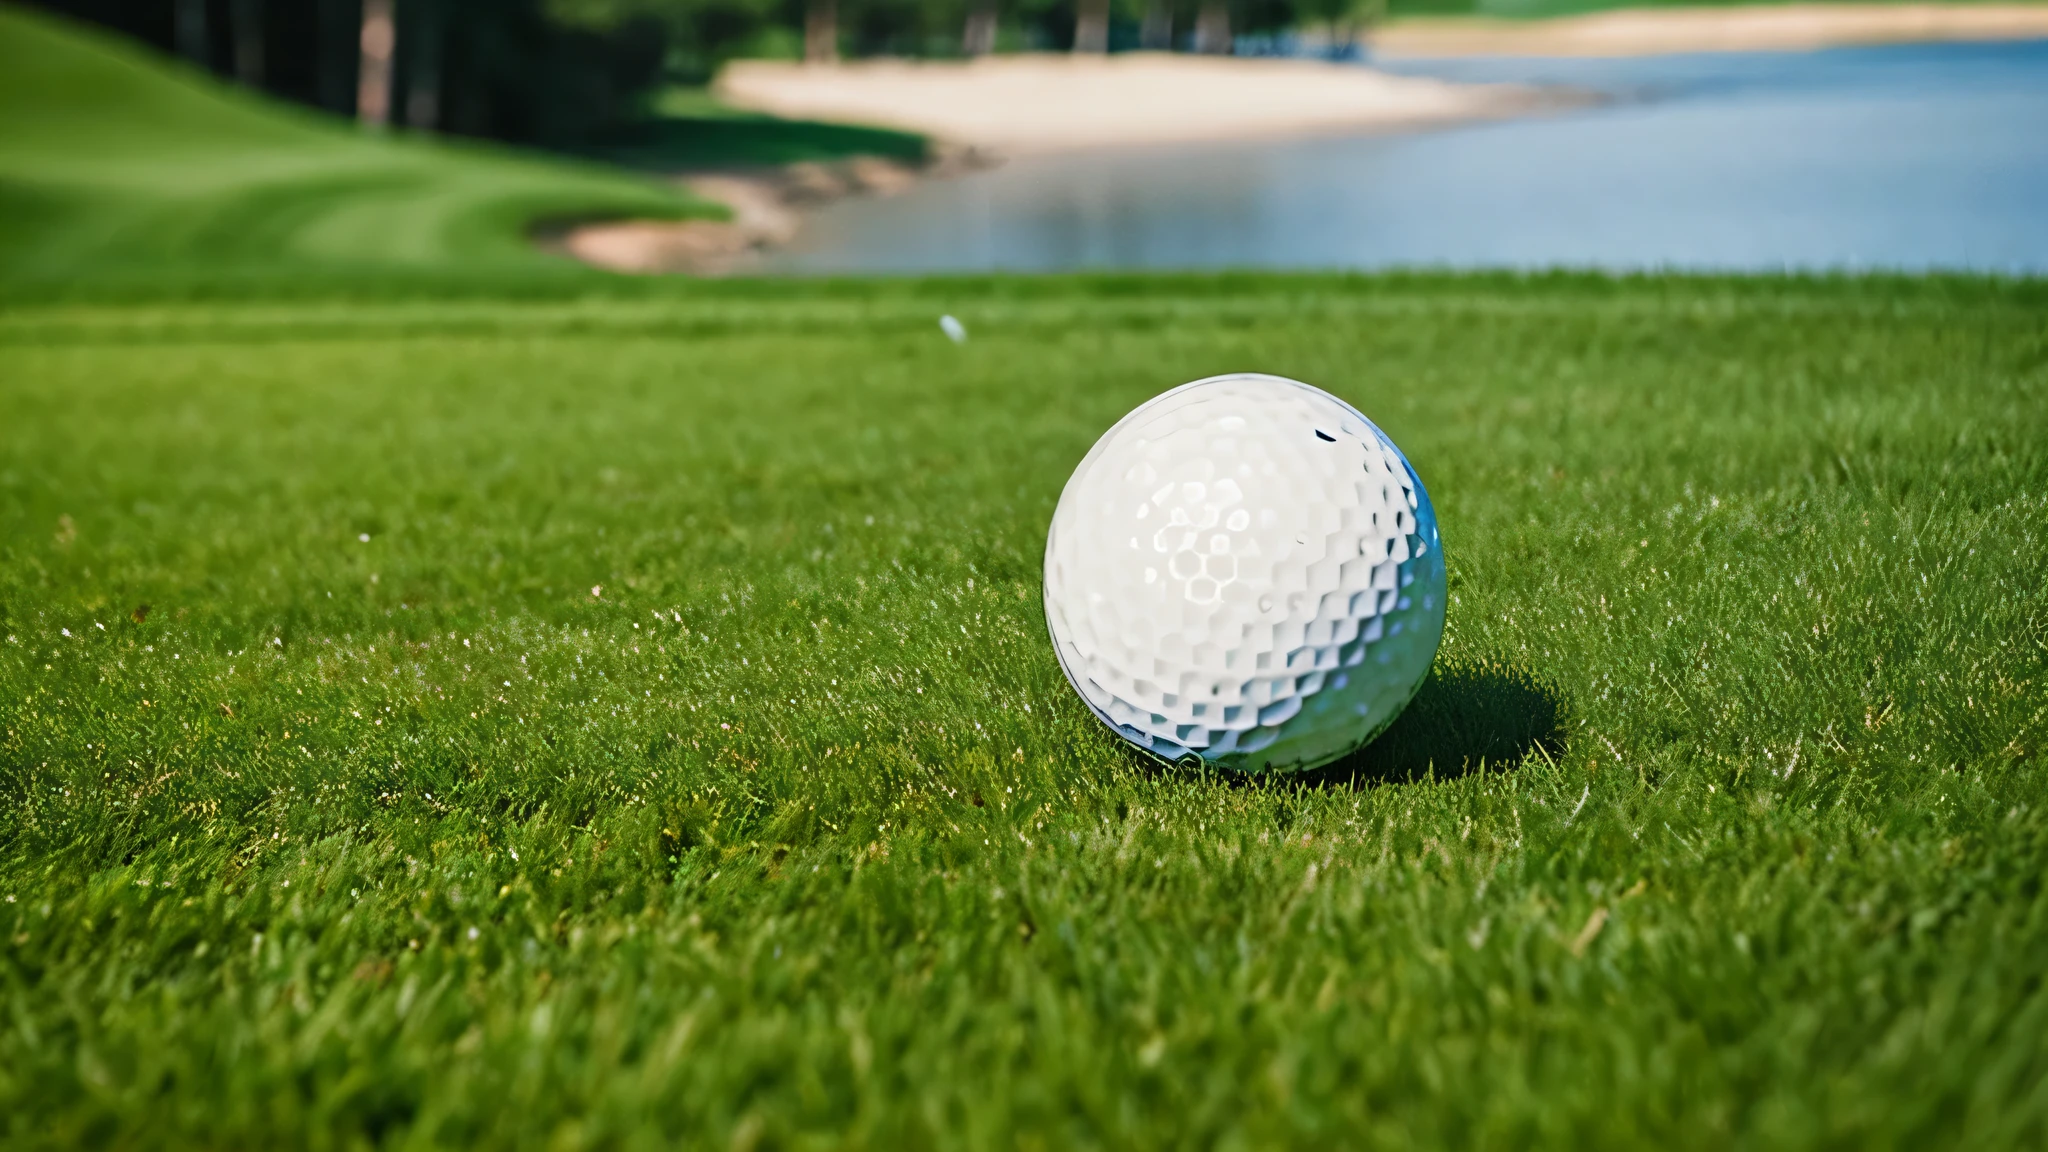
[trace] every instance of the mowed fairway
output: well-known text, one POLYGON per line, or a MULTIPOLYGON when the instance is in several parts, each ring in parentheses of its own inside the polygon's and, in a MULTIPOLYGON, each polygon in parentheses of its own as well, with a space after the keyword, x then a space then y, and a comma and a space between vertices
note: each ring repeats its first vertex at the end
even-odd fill
POLYGON ((2038 1147, 2048 1138, 2048 592, 2048 296, 1997 282, 1170 278, 656 289, 553 301, 17 307, 0 316, 0 933, 0 1112, 14 1146, 997 1147, 1301 1146, 2038 1147), (1402 443, 1438 501, 1455 599, 1435 681, 1380 747, 1309 784, 1232 782, 1146 766, 1111 741, 1059 676, 1038 603, 1042 534, 1066 476, 1097 435, 1137 401, 1186 379, 1236 368, 1295 374, 1351 399, 1402 443), (945 310, 974 333, 957 348, 934 325, 945 310))

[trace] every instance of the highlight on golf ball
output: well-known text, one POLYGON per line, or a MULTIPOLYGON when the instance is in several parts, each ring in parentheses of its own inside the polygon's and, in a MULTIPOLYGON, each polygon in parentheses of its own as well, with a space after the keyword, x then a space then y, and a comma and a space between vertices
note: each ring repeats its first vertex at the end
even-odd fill
POLYGON ((1164 760, 1199 759, 1244 774, 1315 769, 1360 748, 1388 726, 1412 698, 1431 666, 1446 620, 1446 573, 1434 511, 1416 472, 1392 441, 1353 406, 1309 384, 1266 374, 1234 374, 1198 380, 1164 393, 1133 410, 1099 439, 1068 480, 1052 519, 1045 556, 1044 603, 1050 635, 1067 678, 1097 716, 1123 739, 1164 760))

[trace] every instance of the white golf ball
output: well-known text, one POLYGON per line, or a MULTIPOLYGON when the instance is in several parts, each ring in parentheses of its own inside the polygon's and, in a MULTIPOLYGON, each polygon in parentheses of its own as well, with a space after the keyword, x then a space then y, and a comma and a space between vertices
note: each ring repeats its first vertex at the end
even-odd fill
POLYGON ((1412 467, 1392 441, 1354 407, 1308 384, 1270 375, 1234 374, 1187 383, 1139 406, 1101 437, 1070 477, 1052 519, 1045 557, 1044 599, 1049 631, 1065 674, 1092 711, 1123 738, 1158 757, 1180 761, 1191 756, 1232 771, 1304 770, 1326 764, 1361 747, 1391 723, 1414 695, 1431 666, 1445 622, 1446 573, 1432 504, 1412 467))

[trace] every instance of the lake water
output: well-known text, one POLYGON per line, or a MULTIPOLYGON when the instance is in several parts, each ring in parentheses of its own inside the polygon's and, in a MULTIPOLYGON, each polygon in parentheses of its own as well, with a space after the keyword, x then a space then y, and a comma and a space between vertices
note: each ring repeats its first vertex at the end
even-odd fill
POLYGON ((1960 269, 2048 273, 2048 41, 2011 44, 1906 46, 1787 54, 1690 55, 1612 60, 1498 59, 1388 63, 1396 71, 1449 78, 1560 84, 1603 94, 1605 104, 1523 119, 1412 133, 1094 152, 1023 160, 964 177, 927 182, 898 197, 845 200, 816 213, 793 246, 768 258, 767 270, 795 274, 1140 268, 1595 267, 1613 269, 1960 269))

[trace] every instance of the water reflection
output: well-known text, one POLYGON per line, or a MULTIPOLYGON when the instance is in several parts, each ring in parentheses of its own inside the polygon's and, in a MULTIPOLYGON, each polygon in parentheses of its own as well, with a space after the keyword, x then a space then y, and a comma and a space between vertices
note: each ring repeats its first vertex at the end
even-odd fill
POLYGON ((1494 60, 1409 63, 1400 70, 1464 79, 1561 83, 1606 93, 1611 103, 1570 113, 1403 136, 1325 138, 1090 153, 1022 161, 964 178, 929 183, 897 198, 847 201, 820 212, 794 246, 769 260, 771 270, 796 273, 1219 267, 1362 268, 1406 265, 1664 267, 1747 269, 1873 267, 2048 271, 2048 42, 1609 60, 1494 60))

